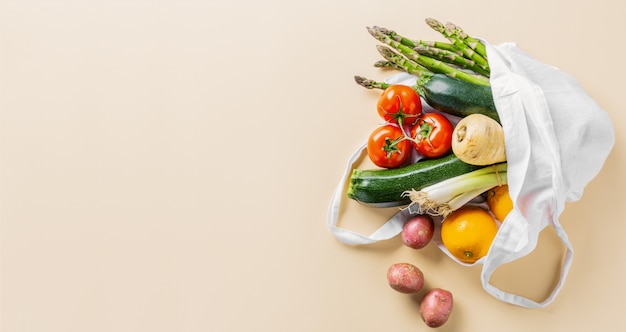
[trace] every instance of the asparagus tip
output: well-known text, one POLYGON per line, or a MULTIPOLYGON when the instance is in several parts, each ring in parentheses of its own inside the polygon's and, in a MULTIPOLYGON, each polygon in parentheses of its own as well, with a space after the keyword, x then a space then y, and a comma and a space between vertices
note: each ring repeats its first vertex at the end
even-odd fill
POLYGON ((370 79, 364 78, 366 77, 356 75, 354 78, 356 83, 366 88, 370 89, 372 88, 371 83, 372 82, 370 79))
POLYGON ((394 52, 388 47, 381 45, 377 45, 376 47, 378 51, 385 59, 389 60, 389 57, 394 55, 394 52))
POLYGON ((379 60, 374 63, 374 67, 379 68, 384 68, 389 67, 390 64, 389 61, 381 60, 379 60))
POLYGON ((380 33, 387 35, 393 34, 395 32, 391 30, 383 27, 376 27, 380 33))
POLYGON ((440 22, 432 18, 426 18, 425 21, 429 26, 435 30, 439 31, 441 32, 444 28, 443 24, 440 22))
POLYGON ((446 29, 449 26, 450 31, 453 33, 458 34, 461 38, 465 38, 469 36, 464 32, 464 30, 456 24, 449 22, 446 25, 446 29))
POLYGON ((382 37, 390 35, 390 34, 394 32, 390 30, 379 26, 373 26, 371 27, 367 27, 368 32, 374 37, 378 39, 382 38, 382 37))

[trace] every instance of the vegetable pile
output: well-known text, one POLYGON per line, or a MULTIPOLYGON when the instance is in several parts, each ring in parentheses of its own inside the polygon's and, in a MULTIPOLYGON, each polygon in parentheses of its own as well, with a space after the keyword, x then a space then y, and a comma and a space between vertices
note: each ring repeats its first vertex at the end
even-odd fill
MULTIPOLYGON (((425 22, 445 37, 447 41, 431 41, 411 39, 383 27, 367 27, 368 32, 381 43, 376 47, 382 58, 373 65, 377 67, 398 72, 384 81, 378 81, 355 75, 355 81, 364 88, 382 90, 376 106, 377 113, 384 122, 372 131, 367 143, 367 154, 376 168, 366 169, 353 169, 349 179, 347 194, 349 198, 374 208, 396 206, 408 208, 410 213, 402 229, 402 241, 406 247, 418 250, 428 246, 436 231, 451 255, 461 262, 472 264, 485 255, 500 224, 513 207, 508 195, 506 155, 503 130, 493 99, 489 80, 490 70, 485 46, 453 23, 443 24, 429 17, 425 22), (437 221, 443 227, 434 227, 437 221)), ((447 321, 452 311, 452 293, 439 287, 426 292, 420 302, 420 315, 428 327, 439 327, 447 321)), ((424 285, 424 275, 420 269, 408 263, 395 263, 388 270, 387 277, 390 287, 401 293, 412 294, 420 292, 424 285)))
POLYGON ((404 82, 396 84, 376 81, 360 76, 355 76, 355 81, 365 88, 383 90, 376 105, 378 114, 385 122, 370 134, 366 150, 370 159, 379 169, 353 169, 347 191, 348 198, 376 207, 384 207, 410 205, 415 211, 444 217, 494 187, 506 184, 506 156, 503 131, 493 99, 489 81, 489 68, 485 46, 453 23, 444 24, 429 17, 425 22, 445 37, 447 42, 409 39, 392 30, 376 26, 367 28, 368 32, 381 43, 376 47, 383 59, 373 64, 377 67, 395 70, 406 74, 404 82))

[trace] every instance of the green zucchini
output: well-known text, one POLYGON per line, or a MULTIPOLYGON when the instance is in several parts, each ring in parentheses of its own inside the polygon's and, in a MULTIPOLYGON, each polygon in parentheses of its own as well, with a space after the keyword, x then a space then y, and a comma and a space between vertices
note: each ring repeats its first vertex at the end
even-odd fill
POLYGON ((419 190, 449 178, 464 174, 477 169, 481 167, 468 164, 462 161, 452 153, 446 156, 435 159, 422 160, 410 165, 394 169, 354 169, 349 180, 347 192, 348 197, 360 202, 377 207, 388 207, 405 205, 410 203, 409 197, 403 197, 404 192, 412 189, 419 190))
POLYGON ((432 75, 424 75, 418 79, 417 84, 415 88, 428 104, 439 111, 449 114, 461 117, 477 113, 485 115, 499 122, 500 121, 493 98, 491 87, 467 82, 441 74, 434 74, 432 75))

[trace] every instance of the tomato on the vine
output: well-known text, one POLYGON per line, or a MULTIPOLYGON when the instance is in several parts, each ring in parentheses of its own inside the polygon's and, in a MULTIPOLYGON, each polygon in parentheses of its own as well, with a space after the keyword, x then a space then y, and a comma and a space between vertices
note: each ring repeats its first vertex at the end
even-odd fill
POLYGON ((449 120, 444 115, 437 113, 423 113, 417 120, 411 131, 411 136, 413 140, 413 145, 418 152, 424 156, 431 158, 437 158, 445 155, 451 150, 453 126, 449 120))
POLYGON ((377 109, 380 116, 386 121, 392 123, 401 123, 405 125, 411 125, 415 122, 417 118, 422 112, 422 106, 420 97, 414 89, 405 85, 392 85, 384 90, 377 103, 377 109))
POLYGON ((370 160, 379 167, 388 168, 396 168, 403 165, 409 159, 412 149, 410 140, 408 140, 399 126, 395 124, 384 124, 373 131, 368 139, 367 150, 370 160))

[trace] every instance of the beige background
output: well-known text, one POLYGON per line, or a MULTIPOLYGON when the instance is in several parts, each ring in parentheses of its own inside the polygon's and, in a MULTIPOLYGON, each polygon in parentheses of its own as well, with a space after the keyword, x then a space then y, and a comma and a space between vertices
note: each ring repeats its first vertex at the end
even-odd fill
MULTIPOLYGON (((3 0, 0 7, 1 207, 1 327, 2 332, 65 331, 426 331, 417 310, 418 298, 392 292, 384 280, 387 267, 397 261, 411 261, 424 270, 427 288, 443 287, 453 291, 457 303, 450 321, 440 331, 524 331, 615 330, 623 324, 626 223, 621 188, 625 188, 624 99, 625 10, 618 1, 515 1, 295 1, 277 0, 255 1, 153 1, 3 0), (349 247, 336 242, 326 227, 326 208, 348 157, 379 121, 372 107, 377 94, 356 86, 351 78, 356 74, 382 79, 382 73, 370 65, 379 58, 365 25, 382 25, 421 39, 441 39, 422 22, 426 16, 456 23, 471 33, 495 43, 514 41, 534 56, 575 76, 611 117, 617 131, 616 145, 600 175, 588 186, 582 200, 568 205, 561 218, 577 253, 564 289, 554 303, 545 309, 526 309, 499 302, 480 288, 480 269, 458 266, 432 245, 418 252, 403 247, 397 239, 366 247, 349 247)), ((545 231, 534 254, 497 271, 494 284, 539 300, 547 295, 555 279, 562 248, 553 233, 545 231)), ((342 226, 366 232, 376 228, 394 211, 369 209, 349 201, 342 215, 342 226)))

